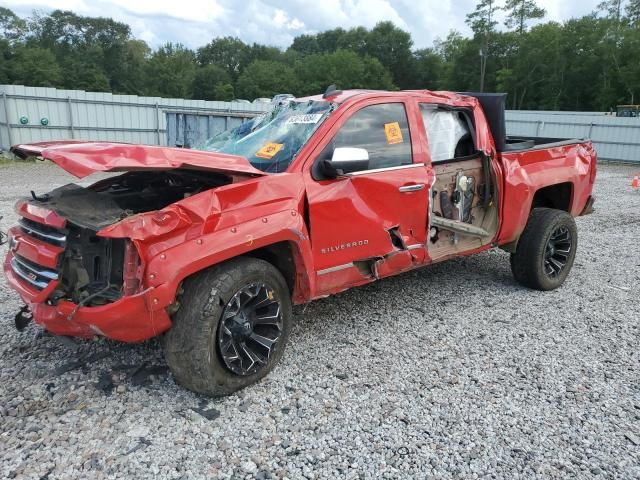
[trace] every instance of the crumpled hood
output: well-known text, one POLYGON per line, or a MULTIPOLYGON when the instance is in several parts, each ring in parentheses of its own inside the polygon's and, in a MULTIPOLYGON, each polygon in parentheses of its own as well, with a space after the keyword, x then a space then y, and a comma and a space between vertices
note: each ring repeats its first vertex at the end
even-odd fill
POLYGON ((119 143, 72 141, 62 141, 44 142, 13 146, 10 151, 22 158, 34 156, 49 160, 78 178, 83 178, 95 172, 108 172, 146 170, 167 170, 183 168, 212 171, 233 175, 252 176, 262 176, 267 174, 252 166, 246 158, 239 156, 187 149, 119 143))

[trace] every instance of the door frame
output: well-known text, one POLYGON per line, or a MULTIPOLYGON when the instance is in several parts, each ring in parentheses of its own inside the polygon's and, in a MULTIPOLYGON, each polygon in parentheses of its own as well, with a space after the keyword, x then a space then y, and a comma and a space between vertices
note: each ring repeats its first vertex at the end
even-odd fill
MULTIPOLYGON (((331 293, 360 284, 368 283, 384 276, 391 275, 420 266, 429 261, 426 241, 428 241, 428 214, 430 207, 430 191, 436 176, 431 168, 425 141, 424 129, 420 130, 422 125, 418 105, 412 97, 400 97, 396 95, 381 95, 354 102, 339 112, 339 116, 326 132, 319 138, 304 159, 301 170, 306 184, 313 183, 324 185, 336 182, 342 182, 346 179, 317 180, 313 178, 312 171, 313 164, 318 161, 321 154, 337 133, 354 114, 364 108, 375 105, 394 103, 402 104, 405 110, 411 144, 412 162, 408 164, 356 172, 345 175, 345 177, 355 177, 375 173, 402 169, 423 168, 426 179, 425 189, 427 193, 426 198, 424 226, 424 233, 425 243, 411 246, 409 250, 418 260, 414 267, 401 269, 394 271, 390 270, 392 263, 379 276, 365 277, 358 270, 353 263, 332 266, 316 271, 316 275, 336 277, 329 282, 332 286, 328 288, 321 288, 323 294, 331 293)), ((315 250, 314 245, 313 219, 308 219, 312 249, 315 250)), ((319 277, 318 286, 323 283, 319 277)))

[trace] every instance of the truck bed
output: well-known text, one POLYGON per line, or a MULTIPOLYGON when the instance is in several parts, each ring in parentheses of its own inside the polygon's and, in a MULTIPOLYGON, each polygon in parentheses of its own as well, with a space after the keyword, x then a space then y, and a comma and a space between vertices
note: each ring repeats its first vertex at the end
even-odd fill
POLYGON ((586 141, 585 139, 569 139, 545 137, 536 137, 515 136, 511 137, 507 137, 506 146, 503 152, 509 152, 544 149, 582 143, 586 141))

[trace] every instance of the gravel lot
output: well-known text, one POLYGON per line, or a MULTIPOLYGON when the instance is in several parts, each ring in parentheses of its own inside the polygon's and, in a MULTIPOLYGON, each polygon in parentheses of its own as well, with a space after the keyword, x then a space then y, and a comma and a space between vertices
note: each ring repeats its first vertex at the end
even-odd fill
MULTIPOLYGON (((33 326, 18 334, 12 320, 21 303, 0 279, 0 478, 356 478, 569 478, 640 478, 640 192, 629 189, 632 168, 602 165, 598 174, 596 214, 578 219, 580 246, 573 271, 564 287, 548 294, 526 290, 513 283, 506 252, 495 251, 420 270, 296 308, 296 324, 282 363, 264 381, 231 397, 212 401, 179 388, 167 371, 158 341, 131 346, 103 340, 79 342, 52 337, 33 326)), ((42 192, 73 179, 47 163, 0 167, 0 227, 5 229, 16 220, 11 207, 17 197, 32 189, 42 192)))

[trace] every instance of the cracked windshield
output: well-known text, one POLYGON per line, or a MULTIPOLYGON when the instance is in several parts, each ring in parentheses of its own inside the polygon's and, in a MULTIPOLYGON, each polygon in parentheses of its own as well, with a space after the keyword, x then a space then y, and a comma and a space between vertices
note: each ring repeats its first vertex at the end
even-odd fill
POLYGON ((302 147, 335 107, 335 105, 325 101, 318 101, 296 102, 292 101, 277 106, 269 112, 254 118, 233 129, 222 132, 209 140, 200 148, 204 150, 236 155, 246 157, 253 166, 263 171, 275 173, 282 172, 286 170, 302 147))

